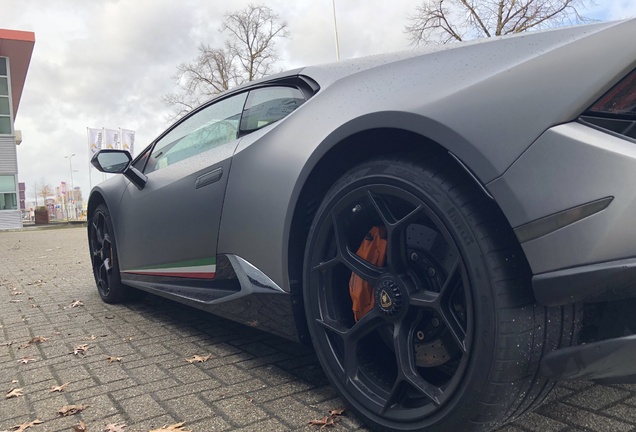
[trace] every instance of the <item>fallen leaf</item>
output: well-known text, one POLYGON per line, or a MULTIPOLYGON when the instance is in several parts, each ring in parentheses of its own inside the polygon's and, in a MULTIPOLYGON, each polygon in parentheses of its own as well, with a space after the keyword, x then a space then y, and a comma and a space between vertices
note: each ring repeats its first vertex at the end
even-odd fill
POLYGON ((105 432, 124 432, 124 428, 126 427, 126 424, 122 423, 119 423, 115 424, 110 424, 106 425, 106 427, 105 432))
POLYGON ((180 422, 182 423, 178 423, 168 426, 164 426, 158 429, 154 429, 149 432, 171 432, 175 431, 184 432, 191 432, 193 431, 183 429, 185 422, 180 422))
POLYGON ((79 307, 84 306, 83 302, 79 301, 80 300, 75 300, 70 304, 70 308, 75 308, 79 307))
POLYGON ((326 416, 320 420, 316 419, 312 420, 308 424, 313 425, 321 426, 320 430, 321 429, 328 426, 335 426, 335 422, 334 419, 328 416, 326 416))
POLYGON ((20 425, 14 426, 14 429, 17 428, 14 432, 22 432, 31 427, 35 425, 43 423, 43 422, 37 419, 36 420, 29 422, 24 423, 20 425))
POLYGON ((9 390, 9 392, 5 395, 5 399, 16 398, 22 396, 23 396, 23 389, 21 388, 13 388, 9 390))
POLYGON ((80 354, 85 355, 86 351, 90 348, 88 344, 82 344, 75 347, 73 352, 71 354, 78 355, 80 354))
POLYGON ((35 361, 35 359, 33 357, 29 356, 25 357, 24 357, 19 360, 18 359, 18 363, 24 364, 28 364, 30 362, 35 361))
POLYGON ((70 381, 59 386, 56 386, 52 387, 49 391, 49 393, 56 392, 61 392, 65 390, 66 388, 70 383, 70 381))
POLYGON ((48 340, 48 338, 45 338, 41 336, 36 336, 24 344, 19 347, 19 349, 27 348, 34 344, 42 343, 48 340))
POLYGON ((210 354, 203 356, 195 355, 191 358, 186 358, 185 361, 192 364, 193 363, 201 363, 206 361, 212 358, 212 354, 210 354))
POLYGON ((65 405, 59 410, 58 411, 59 414, 63 416, 68 416, 73 415, 84 410, 90 406, 86 405, 65 405))
POLYGON ((346 410, 343 408, 339 409, 334 409, 329 411, 329 413, 332 417, 335 416, 340 416, 344 414, 346 410))
POLYGON ((122 358, 123 357, 119 357, 107 356, 107 361, 108 359, 109 363, 116 362, 121 362, 122 358))
POLYGON ((73 431, 76 432, 88 432, 87 425, 82 421, 80 421, 78 425, 74 425, 73 427, 73 431))

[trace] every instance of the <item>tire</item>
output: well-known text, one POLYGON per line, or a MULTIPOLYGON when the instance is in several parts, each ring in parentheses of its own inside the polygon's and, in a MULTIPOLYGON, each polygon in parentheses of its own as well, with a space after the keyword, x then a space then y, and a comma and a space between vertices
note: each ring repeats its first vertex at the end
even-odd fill
POLYGON ((497 427, 536 407, 555 385, 539 376, 540 359, 549 351, 573 344, 578 334, 578 307, 547 308, 536 305, 531 286, 531 272, 513 232, 497 206, 453 163, 443 156, 419 164, 403 159, 385 159, 368 162, 350 170, 331 187, 314 217, 305 254, 303 288, 305 309, 312 342, 327 377, 353 412, 374 430, 409 431, 484 431, 497 427), (367 232, 378 224, 387 227, 386 265, 378 268, 356 256, 356 252, 367 232), (376 305, 356 323, 354 319, 348 285, 352 272, 371 284, 376 305))
POLYGON ((113 227, 109 211, 105 204, 100 204, 93 213, 88 223, 89 246, 90 250, 94 276, 99 294, 104 302, 113 304, 136 298, 136 290, 122 284, 118 257, 113 227))

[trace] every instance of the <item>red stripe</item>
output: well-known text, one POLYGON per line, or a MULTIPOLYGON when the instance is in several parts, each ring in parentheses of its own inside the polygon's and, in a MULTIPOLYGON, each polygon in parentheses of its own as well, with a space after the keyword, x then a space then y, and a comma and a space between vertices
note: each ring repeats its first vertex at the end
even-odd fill
POLYGON ((192 278, 197 279, 212 279, 216 276, 214 272, 208 273, 196 273, 176 272, 172 273, 170 272, 166 273, 166 272, 161 273, 159 272, 155 273, 149 272, 142 272, 128 271, 124 273, 143 275, 159 276, 170 277, 192 278))

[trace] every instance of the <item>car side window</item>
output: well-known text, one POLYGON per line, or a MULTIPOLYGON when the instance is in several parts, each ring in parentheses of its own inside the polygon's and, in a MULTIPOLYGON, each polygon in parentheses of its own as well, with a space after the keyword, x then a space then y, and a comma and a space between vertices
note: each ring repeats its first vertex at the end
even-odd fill
POLYGON ((145 173, 149 173, 166 167, 236 139, 238 135, 240 117, 248 94, 244 92, 227 98, 201 109, 186 118, 157 142, 152 151, 145 168, 145 173))
POLYGON ((150 154, 150 148, 146 148, 142 153, 141 155, 137 156, 137 157, 133 163, 134 167, 141 172, 145 171, 144 170, 144 167, 148 158, 150 154))
POLYGON ((287 116, 305 102, 305 96, 299 89, 289 86, 274 86, 260 88, 250 91, 241 122, 240 134, 245 134, 249 133, 275 122, 287 116))

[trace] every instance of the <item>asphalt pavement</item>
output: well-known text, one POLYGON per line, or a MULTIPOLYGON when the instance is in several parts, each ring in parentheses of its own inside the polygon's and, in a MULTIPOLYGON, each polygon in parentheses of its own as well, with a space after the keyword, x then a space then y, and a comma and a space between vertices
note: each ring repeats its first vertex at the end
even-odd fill
MULTIPOLYGON (((21 431, 89 431, 118 430, 143 432, 185 422, 180 430, 197 432, 218 431, 282 431, 295 430, 318 431, 321 426, 309 424, 313 420, 335 420, 323 430, 366 430, 351 413, 330 416, 330 411, 342 409, 344 405, 327 381, 310 349, 278 337, 154 296, 127 305, 109 305, 102 302, 97 293, 90 267, 85 228, 45 229, 32 228, 19 231, 0 232, 0 432, 22 425, 21 431)), ((636 385, 599 385, 584 382, 561 384, 538 410, 503 428, 500 432, 613 431, 636 431, 636 385)))

